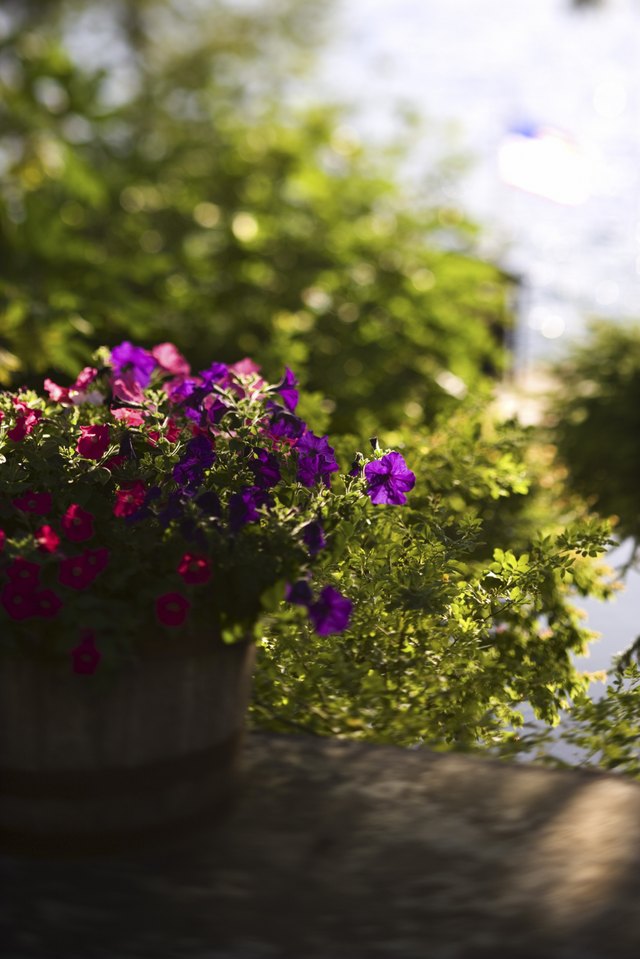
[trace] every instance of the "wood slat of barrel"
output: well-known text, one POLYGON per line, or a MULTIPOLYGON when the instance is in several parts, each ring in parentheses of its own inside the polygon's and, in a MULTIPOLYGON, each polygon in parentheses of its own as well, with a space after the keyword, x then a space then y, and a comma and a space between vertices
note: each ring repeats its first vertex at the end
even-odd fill
POLYGON ((3 849, 48 854, 95 852, 112 849, 196 822, 228 799, 233 787, 249 691, 254 649, 252 643, 244 642, 229 646, 219 643, 195 650, 174 645, 170 654, 145 656, 113 679, 73 675, 65 668, 17 658, 0 661, 0 845, 3 849))

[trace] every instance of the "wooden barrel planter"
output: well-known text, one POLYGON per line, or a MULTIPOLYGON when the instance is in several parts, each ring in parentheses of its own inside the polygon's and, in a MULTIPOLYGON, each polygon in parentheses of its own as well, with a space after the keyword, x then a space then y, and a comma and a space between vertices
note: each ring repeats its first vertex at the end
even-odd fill
POLYGON ((250 684, 254 647, 249 641, 227 646, 220 642, 196 649, 175 644, 161 655, 146 655, 114 677, 80 676, 35 661, 17 658, 0 661, 0 847, 6 851, 36 854, 89 854, 122 849, 197 824, 226 803, 233 791, 250 684))

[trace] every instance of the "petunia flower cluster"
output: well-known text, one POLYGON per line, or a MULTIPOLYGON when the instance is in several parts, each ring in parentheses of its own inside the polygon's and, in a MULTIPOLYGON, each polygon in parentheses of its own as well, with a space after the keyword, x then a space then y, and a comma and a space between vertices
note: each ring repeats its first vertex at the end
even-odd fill
POLYGON ((31 390, 0 392, 0 651, 67 658, 74 672, 86 676, 106 664, 123 661, 175 631, 187 641, 236 640, 251 634, 263 614, 299 606, 318 635, 325 636, 350 628, 353 603, 332 582, 315 581, 345 522, 355 531, 372 509, 403 504, 416 479, 399 452, 375 450, 369 459, 358 453, 356 468, 343 474, 328 436, 317 435, 298 414, 299 384, 288 367, 275 385, 266 382, 256 364, 247 358, 230 364, 217 361, 196 372, 171 342, 148 349, 127 341, 110 350, 103 348, 69 387, 45 379, 43 396, 31 390))

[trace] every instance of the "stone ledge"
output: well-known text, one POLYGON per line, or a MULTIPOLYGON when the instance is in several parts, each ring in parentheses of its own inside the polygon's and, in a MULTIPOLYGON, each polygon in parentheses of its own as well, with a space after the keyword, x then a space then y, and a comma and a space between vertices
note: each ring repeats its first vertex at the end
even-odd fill
POLYGON ((640 786, 609 775, 508 765, 478 757, 308 738, 252 734, 246 741, 244 786, 229 816, 189 839, 128 858, 64 863, 1 859, 0 934, 4 959, 140 959, 151 956, 172 959, 536 959, 637 959, 640 947, 640 786))

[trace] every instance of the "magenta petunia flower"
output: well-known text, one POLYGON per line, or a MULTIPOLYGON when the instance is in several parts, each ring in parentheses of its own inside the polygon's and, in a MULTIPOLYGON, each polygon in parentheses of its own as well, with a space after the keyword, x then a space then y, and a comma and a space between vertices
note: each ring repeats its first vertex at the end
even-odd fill
POLYGON ((365 465, 364 474, 368 484, 366 491, 372 501, 375 505, 382 504, 401 505, 406 502, 405 493, 411 490, 415 484, 415 475, 407 466, 402 455, 396 452, 390 452, 380 459, 365 465))
POLYGON ((14 427, 7 432, 8 437, 14 442, 21 442, 26 436, 30 435, 33 430, 39 421, 42 415, 41 411, 30 411, 27 415, 19 414, 16 418, 14 427))
POLYGON ((60 543, 60 538, 53 528, 49 525, 42 525, 35 533, 35 539, 40 550, 44 552, 52 553, 56 551, 60 543))
POLYGON ((122 486, 116 493, 116 501, 113 508, 113 514, 118 517, 124 518, 133 514, 141 507, 145 500, 146 490, 145 484, 139 480, 123 483, 122 486))
POLYGON ((348 626, 352 609, 352 602, 329 585, 322 590, 318 599, 309 605, 308 610, 315 632, 321 636, 344 631, 348 626))
POLYGON ((70 588, 81 590, 87 588, 106 567, 109 559, 109 551, 105 547, 95 550, 86 550, 81 554, 61 560, 59 567, 59 574, 58 579, 61 584, 70 588))
POLYGON ((108 458, 102 465, 105 468, 112 472, 115 470, 119 469, 128 462, 128 458, 124 455, 119 454, 108 458))
POLYGON ((172 418, 168 418, 164 434, 168 442, 173 443, 177 441, 181 434, 181 430, 179 426, 172 418))
POLYGON ((25 590, 20 584, 12 582, 5 585, 0 594, 0 603, 4 608, 10 617, 15 620, 20 620, 32 617, 37 615, 37 605, 34 599, 34 592, 25 590))
POLYGON ((24 417, 18 416, 16 419, 15 425, 7 432, 7 436, 15 443, 21 442, 26 437, 27 433, 25 419, 24 417))
POLYGON ((170 592, 159 597, 156 601, 156 614, 158 619, 161 624, 173 627, 179 626, 183 624, 190 608, 190 603, 184 596, 176 592, 170 592))
POLYGON ((94 534, 94 530, 93 526, 94 518, 92 514, 82 509, 79 505, 74 503, 69 506, 61 520, 61 525, 67 539, 73 542, 81 542, 91 538, 94 534))
POLYGON ((0 552, 3 551, 5 544, 6 538, 6 534, 4 530, 0 529, 0 552))
POLYGON ((85 458, 94 459, 99 459, 103 456, 109 445, 110 441, 110 433, 108 425, 80 426, 81 434, 76 447, 77 452, 85 458))
POLYGON ((83 554, 87 568, 91 570, 96 577, 101 572, 108 566, 110 554, 109 550, 105 546, 94 550, 85 550, 83 554))
POLYGON ((13 505, 24 512, 32 513, 38 515, 45 515, 50 512, 52 505, 52 496, 48 493, 38 493, 33 491, 29 491, 13 500, 13 505))
POLYGON ((71 650, 70 654, 72 661, 72 668, 74 673, 82 675, 91 675, 95 672, 101 660, 102 656, 95 644, 95 631, 86 629, 81 631, 81 638, 79 644, 71 650))
POLYGON ((22 590, 28 591, 33 589, 39 584, 40 578, 40 566, 36 563, 29 562, 21 557, 16 557, 5 570, 10 581, 22 590))
POLYGON ((185 553, 180 562, 177 569, 179 574, 187 584, 193 585, 206 583, 211 577, 211 565, 209 560, 206 556, 189 553, 185 553))
POLYGON ((16 413, 16 421, 14 427, 8 431, 7 436, 14 442, 21 442, 26 436, 30 435, 35 427, 41 419, 43 414, 41 410, 31 408, 25 403, 14 398, 13 403, 16 413))
POLYGON ((34 593, 31 598, 33 602, 34 611, 33 615, 43 618, 52 618, 57 615, 62 606, 62 602, 56 593, 50 589, 44 589, 34 593))

